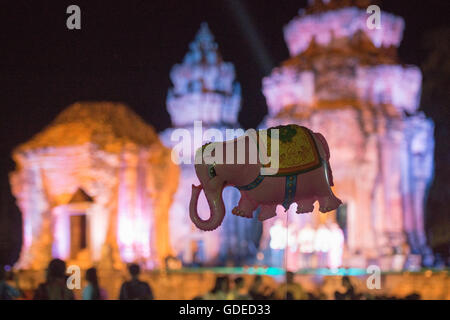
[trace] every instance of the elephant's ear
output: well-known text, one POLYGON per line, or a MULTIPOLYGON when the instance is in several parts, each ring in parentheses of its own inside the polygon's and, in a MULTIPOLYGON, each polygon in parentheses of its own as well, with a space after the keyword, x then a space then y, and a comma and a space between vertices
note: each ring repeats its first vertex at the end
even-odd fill
POLYGON ((320 133, 315 133, 315 135, 318 139, 323 147, 324 151, 326 155, 326 160, 329 160, 330 158, 330 152, 328 144, 324 136, 320 133))
POLYGON ((209 142, 202 147, 203 149, 203 160, 205 164, 223 164, 223 158, 224 154, 223 147, 223 143, 221 142, 209 142))
POLYGON ((324 136, 320 133, 314 133, 315 135, 318 139, 323 147, 324 151, 326 155, 327 167, 327 173, 329 181, 330 186, 334 186, 333 176, 332 171, 329 160, 330 158, 330 152, 328 144, 324 136))
POLYGON ((205 143, 201 148, 202 152, 203 153, 206 147, 212 143, 210 142, 205 143))
POLYGON ((199 161, 201 162, 195 162, 198 163, 203 163, 205 150, 207 146, 211 144, 211 142, 208 142, 203 145, 202 146, 202 147, 197 149, 196 154, 196 160, 198 156, 199 157, 199 161))
POLYGON ((207 146, 211 144, 211 142, 207 142, 209 143, 206 143, 196 150, 195 155, 195 163, 198 164, 203 163, 203 157, 204 151, 207 146))

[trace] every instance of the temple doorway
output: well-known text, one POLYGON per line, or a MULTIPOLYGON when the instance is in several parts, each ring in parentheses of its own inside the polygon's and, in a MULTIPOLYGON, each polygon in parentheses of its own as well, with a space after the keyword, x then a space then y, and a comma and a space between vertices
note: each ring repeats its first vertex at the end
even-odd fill
POLYGON ((87 248, 87 218, 85 212, 80 214, 72 215, 70 217, 70 259, 76 259, 81 252, 87 248))

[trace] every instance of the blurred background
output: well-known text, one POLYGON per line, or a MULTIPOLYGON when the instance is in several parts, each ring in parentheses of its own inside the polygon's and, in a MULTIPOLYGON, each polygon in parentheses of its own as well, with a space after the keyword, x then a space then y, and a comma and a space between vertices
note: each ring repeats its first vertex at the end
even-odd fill
MULTIPOLYGON (((382 270, 384 294, 404 296, 417 291, 425 297, 448 297, 449 215, 446 208, 449 153, 446 139, 448 132, 449 26, 447 1, 263 1, 137 1, 125 4, 81 3, 81 30, 67 30, 66 23, 68 2, 17 3, 4 6, 0 20, 3 25, 0 81, 3 89, 1 163, 0 265, 11 266, 21 274, 21 287, 31 290, 43 279, 49 260, 54 256, 85 269, 96 265, 104 279, 116 279, 105 284, 113 297, 126 273, 126 263, 140 264, 159 298, 192 298, 210 288, 216 274, 244 275, 263 274, 266 282, 274 287, 288 269, 296 273, 299 282, 310 291, 328 282, 332 293, 343 275, 355 276, 363 291, 368 266, 375 265, 382 270), (286 215, 279 206, 276 217, 261 224, 256 217, 248 220, 230 214, 240 197, 234 187, 223 190, 227 214, 221 227, 214 232, 201 232, 192 225, 188 212, 191 184, 199 184, 192 165, 176 165, 171 161, 172 133, 181 127, 193 133, 193 121, 201 120, 205 128, 224 130, 231 128, 263 128, 296 122, 324 135, 330 145, 335 194, 345 203, 335 212, 323 215, 315 208, 312 214, 298 215, 294 204, 286 215), (373 3, 381 8, 381 29, 368 29, 366 8, 373 3), (171 296, 166 288, 183 287, 171 296)), ((206 199, 200 199, 199 212, 209 212, 206 199)))

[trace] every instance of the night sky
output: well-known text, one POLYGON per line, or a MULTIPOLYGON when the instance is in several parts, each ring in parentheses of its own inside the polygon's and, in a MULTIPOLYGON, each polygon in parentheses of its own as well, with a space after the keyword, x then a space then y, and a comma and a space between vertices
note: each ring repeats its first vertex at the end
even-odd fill
MULTIPOLYGON (((215 37, 224 60, 234 63, 238 79, 242 87, 243 102, 239 120, 243 128, 256 127, 268 111, 261 90, 261 80, 270 70, 288 57, 288 52, 281 29, 306 5, 306 0, 267 0, 241 1, 242 8, 228 0, 190 1, 123 1, 119 3, 108 1, 11 1, 0 6, 0 36, 1 144, 0 171, 1 175, 0 256, 2 260, 13 259, 20 242, 20 216, 10 194, 7 173, 15 168, 10 156, 12 148, 29 139, 55 118, 58 113, 75 101, 90 100, 124 101, 159 132, 171 125, 165 102, 167 91, 170 86, 169 72, 173 64, 181 62, 202 21, 206 21, 215 37), (81 7, 81 30, 71 31, 66 28, 66 7, 75 3, 81 7)), ((422 49, 421 40, 425 32, 448 24, 449 0, 386 0, 380 3, 383 10, 402 16, 406 22, 404 38, 399 51, 402 62, 420 66, 428 53, 422 49)), ((423 109, 431 116, 439 114, 429 106, 423 109)))

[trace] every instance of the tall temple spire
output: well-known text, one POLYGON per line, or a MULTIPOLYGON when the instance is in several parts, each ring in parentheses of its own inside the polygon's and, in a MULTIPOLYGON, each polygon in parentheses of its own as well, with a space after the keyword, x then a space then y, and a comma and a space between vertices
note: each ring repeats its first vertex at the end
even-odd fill
POLYGON ((241 101, 240 86, 235 80, 235 72, 233 64, 223 61, 213 36, 207 24, 203 22, 193 42, 189 45, 189 51, 185 56, 182 63, 176 65, 172 68, 170 76, 174 86, 169 91, 167 98, 167 107, 174 126, 185 126, 192 125, 193 121, 200 120, 209 125, 236 124, 241 101))
MULTIPOLYGON (((336 214, 346 232, 346 242, 347 258, 362 251, 368 259, 380 258, 380 266, 387 252, 401 252, 405 246, 409 246, 411 254, 406 265, 415 266, 422 256, 424 265, 428 265, 432 257, 426 241, 424 226, 424 202, 433 173, 434 125, 419 109, 422 74, 418 67, 399 63, 397 49, 402 39, 404 22, 402 18, 386 12, 381 12, 381 29, 372 29, 367 26, 368 15, 365 8, 373 1, 357 0, 314 0, 284 27, 284 35, 291 57, 276 68, 263 81, 263 92, 266 98, 269 114, 261 127, 269 127, 294 123, 306 126, 324 135, 332 151, 331 161, 336 192, 345 204, 336 214)), ((386 265, 381 268, 391 268, 386 265)))
POLYGON ((375 4, 379 1, 369 0, 308 0, 308 6, 305 11, 307 13, 314 13, 327 11, 334 10, 346 7, 352 7, 350 6, 361 8, 367 8, 370 4, 375 4))
POLYGON ((313 0, 306 9, 299 10, 298 16, 291 20, 284 28, 284 37, 288 47, 291 56, 296 56, 306 51, 313 41, 320 46, 328 46, 336 39, 342 40, 351 38, 359 33, 364 34, 372 43, 377 48, 399 46, 403 35, 404 21, 402 18, 386 12, 382 12, 382 27, 379 29, 369 29, 366 24, 369 16, 366 11, 367 7, 375 2, 374 1, 364 0, 341 0, 337 1, 313 0))
POLYGON ((193 42, 191 42, 189 46, 190 50, 185 56, 183 62, 186 64, 215 64, 219 60, 221 60, 220 54, 218 51, 218 45, 214 41, 214 37, 211 32, 209 28, 207 23, 203 22, 200 27, 199 31, 197 33, 193 42))
MULTIPOLYGON (((165 130, 160 134, 161 139, 166 146, 173 148, 179 144, 178 133, 189 131, 191 137, 195 137, 194 121, 202 120, 202 127, 206 129, 215 129, 220 131, 225 138, 227 128, 239 128, 238 117, 241 100, 240 86, 235 80, 235 70, 232 63, 224 62, 218 50, 218 46, 207 24, 202 23, 181 64, 176 64, 172 69, 170 75, 174 88, 169 89, 167 100, 167 108, 172 120, 172 127, 165 130)), ((193 225, 189 217, 189 206, 191 195, 191 186, 199 184, 193 164, 180 163, 181 172, 178 189, 174 197, 170 212, 170 238, 174 253, 178 256, 182 256, 185 263, 191 263, 196 250, 196 258, 205 263, 219 260, 223 263, 229 259, 245 261, 241 257, 251 257, 251 243, 256 246, 249 230, 256 224, 257 220, 244 220, 232 214, 231 210, 239 200, 240 194, 236 188, 225 188, 223 192, 223 200, 227 211, 221 229, 210 232, 200 232, 193 225), (235 244, 244 244, 240 246, 235 244)), ((193 159, 196 147, 195 142, 190 145, 190 150, 182 149, 183 157, 193 159)), ((206 199, 199 198, 199 212, 206 212, 210 210, 206 199)))
POLYGON ((270 116, 285 112, 292 112, 305 115, 314 110, 342 106, 342 101, 351 101, 350 105, 357 108, 364 104, 391 116, 401 116, 403 112, 414 113, 418 108, 422 78, 418 67, 399 65, 397 55, 397 49, 402 39, 404 22, 402 18, 386 12, 382 12, 381 29, 369 29, 366 24, 368 15, 363 6, 365 0, 331 1, 316 0, 306 9, 317 8, 305 12, 301 12, 284 27, 284 35, 291 57, 262 81, 270 116), (330 10, 317 10, 326 8, 330 10))

